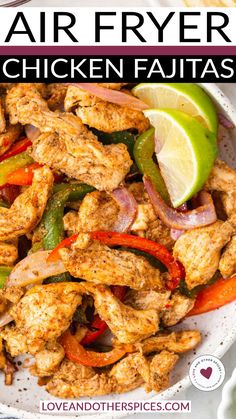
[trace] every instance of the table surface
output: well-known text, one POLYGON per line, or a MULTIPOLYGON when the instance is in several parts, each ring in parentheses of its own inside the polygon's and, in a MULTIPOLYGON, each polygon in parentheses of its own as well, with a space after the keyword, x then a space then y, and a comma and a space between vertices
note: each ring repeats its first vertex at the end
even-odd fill
MULTIPOLYGON (((199 419, 216 419, 216 414, 218 406, 221 400, 222 387, 212 392, 207 392, 205 393, 196 389, 196 388, 191 387, 185 392, 178 396, 178 399, 181 400, 187 399, 192 401, 192 414, 184 414, 184 418, 199 419)), ((233 370, 236 366, 235 360, 236 346, 235 342, 230 349, 225 355, 222 359, 226 370, 226 375, 225 382, 229 379, 231 375, 233 370)), ((219 86, 226 94, 236 106, 236 84, 218 84, 219 86)), ((156 419, 156 414, 138 414, 132 417, 136 419, 147 419, 147 417, 151 419, 155 417, 156 419)), ((165 414, 162 419, 183 419, 183 414, 165 414)), ((6 415, 0 413, 0 419, 15 419, 6 415)), ((42 5, 43 2, 44 4, 44 0, 40 0, 42 5)), ((38 0, 33 0, 36 2, 38 0)))

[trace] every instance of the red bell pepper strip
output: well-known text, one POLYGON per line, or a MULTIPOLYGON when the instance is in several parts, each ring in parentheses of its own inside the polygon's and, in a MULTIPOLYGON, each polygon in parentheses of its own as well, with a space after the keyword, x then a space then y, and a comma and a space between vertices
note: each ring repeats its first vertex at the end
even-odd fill
POLYGON ((33 179, 34 171, 40 167, 42 167, 43 166, 38 163, 34 163, 30 165, 29 166, 18 169, 11 173, 7 176, 7 183, 11 185, 31 185, 33 179))
MULTIPOLYGON (((160 244, 144 238, 132 235, 120 233, 112 232, 97 231, 95 232, 91 232, 91 238, 107 245, 114 246, 123 246, 132 248, 140 250, 145 252, 153 256, 162 262, 166 266, 168 270, 170 275, 170 279, 167 283, 167 287, 171 290, 175 289, 178 285, 180 280, 185 278, 185 271, 183 266, 180 262, 175 260, 173 256, 166 248, 166 247, 160 244)), ((47 260, 54 261, 59 258, 59 250, 64 247, 68 247, 77 239, 78 235, 74 235, 69 238, 62 241, 52 252, 49 256, 47 260)))
POLYGON ((6 152, 1 156, 0 157, 0 162, 10 157, 14 156, 23 152, 30 146, 32 145, 32 141, 27 138, 24 138, 16 143, 6 152))
MULTIPOLYGON (((96 315, 93 320, 90 326, 91 330, 88 330, 87 334, 85 336, 80 343, 82 345, 88 345, 95 341, 98 337, 102 335, 108 327, 105 321, 101 320, 99 316, 100 315, 96 315)), ((111 286, 111 290, 116 297, 120 300, 123 301, 126 293, 126 287, 124 286, 111 286)))
POLYGON ((95 316, 90 326, 91 330, 88 330, 88 331, 83 339, 81 340, 80 344, 83 345, 88 345, 92 343, 93 342, 104 333, 108 326, 107 326, 106 322, 102 320, 99 316, 100 315, 95 315, 95 316))
POLYGON ((103 367, 112 364, 116 362, 124 356, 125 356, 127 352, 133 352, 133 345, 124 345, 121 347, 117 347, 108 352, 102 353, 86 350, 68 330, 60 337, 60 342, 64 349, 66 357, 72 361, 81 364, 85 366, 96 367, 103 367))
POLYGON ((222 279, 222 278, 218 280, 213 284, 202 290, 197 296, 195 304, 192 310, 188 313, 188 317, 191 316, 200 314, 208 312, 214 310, 223 306, 235 300, 236 300, 236 276, 226 279, 222 279))

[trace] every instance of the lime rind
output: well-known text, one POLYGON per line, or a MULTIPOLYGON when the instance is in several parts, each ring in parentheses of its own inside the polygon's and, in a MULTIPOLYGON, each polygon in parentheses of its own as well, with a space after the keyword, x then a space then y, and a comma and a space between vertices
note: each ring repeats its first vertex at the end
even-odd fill
MULTIPOLYGON (((211 99, 208 95, 201 87, 196 84, 190 83, 141 83, 133 88, 132 92, 138 97, 145 102, 151 107, 149 108, 157 107, 156 105, 157 103, 155 99, 158 91, 158 89, 162 89, 162 95, 164 88, 173 92, 172 101, 175 94, 176 95, 181 95, 191 104, 192 108, 196 108, 197 111, 195 115, 192 114, 192 116, 197 117, 201 116, 201 122, 205 122, 207 128, 214 133, 216 133, 218 128, 218 119, 216 110, 214 104, 211 99), (149 92, 154 91, 150 99, 150 94, 147 96, 148 88, 149 92), (150 100, 146 99, 149 95, 150 100)), ((170 104, 168 104, 168 108, 172 108, 174 109, 178 106, 174 100, 173 106, 170 104)), ((164 106, 159 106, 162 108, 164 106)))
MULTIPOLYGON (((186 189, 178 197, 174 196, 176 194, 171 189, 170 183, 166 176, 166 173, 171 172, 172 178, 174 173, 176 177, 180 174, 179 179, 180 181, 181 175, 178 165, 180 166, 181 160, 186 163, 186 156, 180 156, 179 162, 176 159, 176 167, 173 167, 174 162, 176 157, 181 154, 181 150, 175 148, 175 144, 170 144, 168 149, 169 155, 164 155, 166 152, 164 143, 163 147, 157 155, 157 159, 159 163, 161 171, 171 197, 173 206, 178 207, 202 189, 209 175, 218 152, 214 134, 212 133, 194 118, 180 111, 172 109, 149 109, 144 111, 145 115, 155 124, 155 117, 161 116, 168 120, 171 127, 176 127, 176 133, 181 131, 186 142, 189 155, 192 161, 192 173, 189 174, 189 184, 185 183, 186 189), (173 148, 173 152, 171 154, 171 147, 173 148), (163 166, 167 163, 165 167, 163 166)), ((155 127, 157 137, 158 139, 158 127, 155 127)), ((175 180, 172 186, 176 185, 175 180)))

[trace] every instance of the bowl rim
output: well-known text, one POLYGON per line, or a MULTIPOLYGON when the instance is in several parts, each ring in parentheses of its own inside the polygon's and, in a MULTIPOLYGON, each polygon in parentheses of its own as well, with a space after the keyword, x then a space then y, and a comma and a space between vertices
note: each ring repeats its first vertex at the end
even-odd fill
MULTIPOLYGON (((236 110, 230 100, 215 83, 196 83, 204 89, 221 108, 236 127, 236 110)), ((40 413, 31 412, 4 404, 0 400, 0 411, 4 411, 4 414, 9 414, 19 416, 23 419, 32 419, 32 413, 35 419, 53 419, 57 418, 62 419, 68 419, 72 415, 51 415, 40 413)), ((156 395, 150 395, 149 400, 153 401, 170 399, 174 397, 178 389, 178 394, 185 391, 191 384, 188 374, 185 377, 175 384, 164 391, 156 395), (179 389, 181 385, 181 391, 179 389)), ((231 332, 225 338, 223 347, 219 345, 211 355, 221 358, 225 354, 236 339, 236 323, 235 327, 231 328, 231 332)), ((121 412, 117 413, 113 412, 112 413, 86 414, 82 417, 90 419, 114 419, 134 415, 134 412, 121 412)), ((217 419, 224 419, 221 416, 217 419)), ((236 376, 236 370, 235 372, 235 378, 236 376)))
POLYGON ((227 408, 230 406, 232 398, 231 397, 233 389, 235 389, 236 387, 236 368, 235 368, 230 378, 226 383, 223 388, 222 393, 222 398, 219 406, 217 412, 217 419, 230 419, 226 416, 227 412, 227 408))

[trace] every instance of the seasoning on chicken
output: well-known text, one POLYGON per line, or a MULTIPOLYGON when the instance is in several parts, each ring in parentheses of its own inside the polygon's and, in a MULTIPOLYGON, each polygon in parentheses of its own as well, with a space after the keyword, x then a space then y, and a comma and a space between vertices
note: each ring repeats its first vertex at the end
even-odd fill
POLYGON ((150 337, 142 342, 136 344, 137 350, 141 350, 144 353, 150 353, 165 350, 179 354, 186 352, 195 348, 201 341, 201 335, 199 331, 195 330, 187 330, 185 331, 173 332, 168 334, 164 333, 158 333, 155 337, 150 337))
POLYGON ((10 266, 8 265, 13 265, 16 260, 17 260, 18 256, 18 248, 16 244, 14 243, 8 243, 0 242, 0 265, 5 265, 10 266))
POLYGON ((67 90, 67 86, 63 84, 59 83, 52 83, 47 85, 47 103, 50 110, 54 111, 58 110, 59 111, 63 111, 64 109, 64 102, 67 90))
POLYGON ((168 327, 172 326, 176 324, 187 315, 188 312, 193 308, 195 301, 195 299, 187 297, 179 292, 174 292, 171 296, 169 301, 166 305, 161 314, 161 319, 164 326, 168 327))
POLYGON ((235 230, 229 222, 224 223, 218 219, 215 223, 205 227, 199 228, 185 232, 175 243, 173 253, 175 258, 179 260, 184 266, 186 274, 185 280, 189 289, 196 287, 198 285, 205 284, 212 278, 219 266, 221 250, 229 241, 235 230))
POLYGON ((141 310, 154 309, 158 312, 159 312, 164 309, 170 297, 171 293, 170 291, 164 291, 162 292, 153 290, 149 290, 147 291, 131 289, 127 291, 125 298, 124 303, 136 309, 141 310))
POLYGON ((97 129, 101 131, 110 133, 118 131, 122 131, 130 129, 135 129, 140 132, 142 132, 149 128, 150 123, 141 111, 136 110, 104 101, 93 95, 77 87, 69 86, 65 100, 65 109, 68 111, 75 109, 76 115, 80 117, 83 123, 89 126, 97 129))
MULTIPOLYGON (((144 339, 156 333, 158 329, 158 325, 159 321, 157 312, 153 309, 145 310, 136 310, 120 302, 109 289, 110 288, 100 285, 96 286, 89 284, 84 284, 84 290, 93 294, 95 307, 101 319, 105 321, 110 329, 117 338, 120 343, 133 343, 144 339)), ((82 288, 83 284, 81 284, 82 288)))
POLYGON ((53 181, 53 176, 51 172, 48 168, 45 167, 35 170, 32 185, 16 198, 10 209, 0 207, 0 241, 5 241, 13 239, 29 232, 36 227, 42 216, 52 189, 53 181))
POLYGON ((26 342, 28 347, 28 351, 33 354, 43 349, 46 343, 59 337, 69 326, 76 308, 81 302, 81 297, 78 291, 77 283, 63 282, 65 283, 59 283, 35 286, 26 292, 25 296, 9 311, 15 321, 17 329, 26 337, 26 342))
MULTIPOLYGON (((74 277, 83 279, 87 281, 100 284, 115 285, 123 285, 128 286, 134 289, 142 289, 146 290, 151 289, 164 289, 164 282, 162 281, 160 271, 152 266, 145 257, 136 255, 128 251, 122 250, 112 249, 97 242, 90 243, 86 248, 80 249, 77 242, 70 248, 61 248, 60 255, 65 267, 70 273, 74 277)), ((80 239, 84 236, 81 233, 80 239)))
POLYGON ((52 112, 48 109, 47 104, 36 89, 30 86, 28 89, 19 85, 15 88, 11 89, 7 96, 7 106, 11 122, 14 124, 18 122, 22 124, 32 124, 38 128, 43 132, 52 134, 43 134, 34 142, 32 155, 36 161, 49 165, 53 169, 59 170, 71 177, 90 184, 100 190, 111 190, 117 187, 128 173, 132 163, 127 148, 124 144, 112 144, 104 147, 98 140, 96 136, 83 124, 79 118, 72 114, 66 113, 59 114, 52 112))
POLYGON ((31 374, 41 377, 45 377, 53 375, 57 370, 65 355, 63 347, 59 343, 55 341, 49 341, 42 350, 35 354, 35 364, 31 368, 31 374))
POLYGON ((236 236, 233 236, 230 241, 226 246, 221 257, 219 265, 219 269, 223 277, 225 278, 233 276, 236 272, 236 236))

